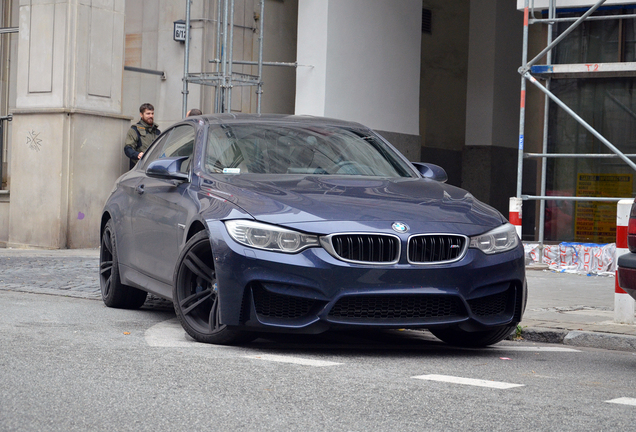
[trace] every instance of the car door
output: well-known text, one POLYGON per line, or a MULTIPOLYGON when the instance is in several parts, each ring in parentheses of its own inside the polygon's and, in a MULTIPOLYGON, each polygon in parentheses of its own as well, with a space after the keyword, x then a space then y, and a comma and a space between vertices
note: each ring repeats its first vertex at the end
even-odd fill
MULTIPOLYGON (((137 270, 166 284, 172 284, 173 271, 179 252, 179 243, 187 218, 187 209, 191 207, 183 201, 189 199, 185 192, 190 186, 189 181, 180 181, 148 177, 145 173, 139 179, 135 187, 136 198, 133 204, 131 214, 132 235, 135 252, 132 262, 137 270)), ((154 160, 167 157, 182 156, 192 156, 195 139, 195 128, 190 125, 179 125, 173 129, 167 139, 158 146, 144 163, 144 167, 154 160)), ((190 160, 186 160, 181 167, 182 172, 189 174, 190 168, 190 160)))

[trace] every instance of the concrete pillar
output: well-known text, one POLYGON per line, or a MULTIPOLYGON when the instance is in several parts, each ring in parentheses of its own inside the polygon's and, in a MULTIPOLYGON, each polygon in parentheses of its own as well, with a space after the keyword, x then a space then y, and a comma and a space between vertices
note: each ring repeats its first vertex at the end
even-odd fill
POLYGON ((516 195, 516 179, 518 144, 520 75, 516 72, 521 64, 523 17, 509 0, 470 0, 469 46, 466 117, 466 134, 462 173, 462 186, 468 189, 478 198, 495 207, 505 215, 508 211, 509 198, 516 195))
POLYGON ((360 122, 377 130, 386 132, 387 138, 412 160, 419 160, 420 150, 419 125, 419 100, 421 28, 422 1, 416 0, 299 0, 298 11, 298 23, 297 60, 299 64, 296 80, 296 113, 330 117, 360 122))
POLYGON ((102 206, 116 179, 127 168, 123 154, 123 141, 131 119, 121 115, 122 81, 124 45, 124 0, 21 0, 19 14, 20 35, 18 49, 17 97, 12 128, 9 228, 8 246, 34 246, 48 248, 72 248, 97 247, 99 243, 99 223, 102 206))

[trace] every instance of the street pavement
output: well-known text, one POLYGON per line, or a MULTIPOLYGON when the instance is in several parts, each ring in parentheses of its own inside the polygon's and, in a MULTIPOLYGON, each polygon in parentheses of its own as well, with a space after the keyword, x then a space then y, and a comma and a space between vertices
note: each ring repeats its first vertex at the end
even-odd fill
MULTIPOLYGON (((559 343, 576 346, 621 350, 636 351, 636 324, 622 324, 614 322, 615 278, 606 276, 590 276, 553 272, 539 268, 528 267, 527 273, 528 287, 528 303, 523 320, 518 331, 510 337, 536 342, 559 343)), ((26 292, 101 300, 98 277, 99 250, 95 249, 73 249, 53 250, 0 248, 0 290, 26 292)), ((156 309, 171 310, 171 303, 150 295, 145 307, 156 309)))

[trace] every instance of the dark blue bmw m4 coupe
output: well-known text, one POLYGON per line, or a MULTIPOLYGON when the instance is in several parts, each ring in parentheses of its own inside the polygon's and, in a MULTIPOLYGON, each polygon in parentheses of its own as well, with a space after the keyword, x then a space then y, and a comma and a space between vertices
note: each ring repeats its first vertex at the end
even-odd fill
POLYGON ((331 329, 382 328, 425 328, 447 343, 464 346, 482 346, 496 343, 508 336, 521 320, 527 298, 523 249, 515 230, 499 212, 475 199, 469 192, 446 184, 446 172, 435 164, 411 163, 384 139, 363 125, 330 119, 293 116, 215 115, 186 118, 161 134, 134 169, 120 177, 106 203, 101 222, 100 279, 103 301, 109 307, 140 308, 148 292, 172 301, 178 317, 186 332, 198 341, 217 344, 235 344, 248 341, 263 332, 318 333, 331 329))

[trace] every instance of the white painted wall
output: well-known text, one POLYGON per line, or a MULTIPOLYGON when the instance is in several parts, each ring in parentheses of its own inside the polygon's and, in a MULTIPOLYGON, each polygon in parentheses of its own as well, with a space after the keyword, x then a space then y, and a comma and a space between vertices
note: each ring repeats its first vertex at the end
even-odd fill
POLYGON ((298 64, 310 64, 313 68, 299 67, 297 72, 296 103, 296 114, 319 115, 360 122, 375 129, 413 135, 419 135, 419 96, 421 29, 421 14, 422 4, 419 0, 299 0, 298 53, 298 64))
MULTIPOLYGON (((556 0, 555 4, 557 8, 584 7, 588 7, 592 6, 598 2, 598 0, 556 0)), ((529 0, 529 7, 532 7, 534 2, 534 9, 547 9, 549 4, 549 0, 529 0)), ((634 0, 607 0, 602 6, 634 4, 634 0)), ((517 0, 517 7, 519 10, 523 10, 525 6, 525 0, 517 0)))
POLYGON ((325 115, 327 64, 328 19, 329 1, 321 0, 299 0, 298 27, 297 60, 299 66, 296 72, 297 81, 295 103, 295 113, 321 116, 325 115))

